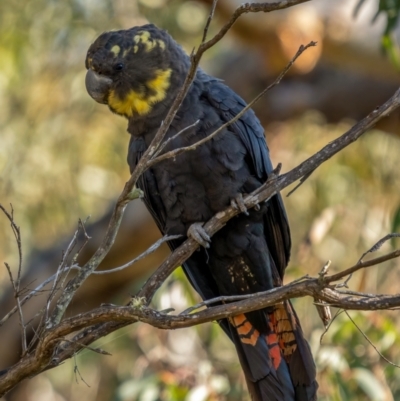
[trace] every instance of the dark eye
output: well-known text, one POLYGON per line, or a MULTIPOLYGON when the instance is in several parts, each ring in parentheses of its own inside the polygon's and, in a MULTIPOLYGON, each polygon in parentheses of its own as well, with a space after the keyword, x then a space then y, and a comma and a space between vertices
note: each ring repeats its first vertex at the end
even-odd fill
POLYGON ((114 65, 114 69, 118 71, 121 71, 124 67, 125 66, 121 63, 116 63, 118 64, 114 65))

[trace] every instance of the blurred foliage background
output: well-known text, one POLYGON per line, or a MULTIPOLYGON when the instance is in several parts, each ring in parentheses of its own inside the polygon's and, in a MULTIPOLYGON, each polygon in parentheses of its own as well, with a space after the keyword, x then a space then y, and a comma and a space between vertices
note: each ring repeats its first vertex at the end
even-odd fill
MULTIPOLYGON (((86 93, 84 60, 88 46, 101 32, 152 22, 168 30, 189 52, 199 41, 211 1, 155 0, 64 0, 22 0, 17 2, 0 2, 0 202, 5 206, 12 203, 23 240, 25 286, 32 288, 54 272, 79 217, 91 216, 89 234, 93 237, 87 248, 87 258, 104 231, 110 206, 128 177, 126 122, 92 100, 86 93)), ((203 69, 222 78, 248 101, 272 81, 302 43, 318 40, 318 48, 309 50, 282 83, 255 107, 264 126, 274 162, 282 162, 286 172, 348 129, 352 124, 391 96, 400 83, 400 76, 395 60, 399 1, 320 0, 268 15, 245 15, 224 40, 206 54, 202 63, 203 69), (385 37, 390 37, 390 58, 381 51, 385 37)), ((246 400, 245 384, 233 347, 215 323, 169 333, 138 323, 99 341, 96 345, 114 354, 108 358, 85 350, 62 366, 24 382, 4 399, 8 401, 85 400, 89 401, 246 400)), ((332 260, 331 272, 353 265, 363 253, 387 233, 400 229, 400 175, 397 169, 400 150, 400 114, 395 113, 372 131, 319 169, 285 201, 291 223, 294 247, 286 278, 288 282, 307 273, 315 275, 328 259, 332 260)), ((341 313, 320 342, 324 330, 310 299, 300 299, 295 305, 318 366, 321 400, 400 400, 400 369, 383 361, 345 314, 341 313)), ((137 266, 104 279, 90 278, 69 313, 90 309, 103 302, 125 303, 168 252, 164 248, 137 266)), ((103 267, 117 266, 146 248, 160 235, 138 200, 130 206, 116 246, 103 267)), ((384 356, 395 363, 400 360, 399 311, 348 313, 384 356)), ((400 276, 399 261, 394 261, 356 274, 350 282, 350 289, 374 293, 396 293, 400 276)), ((161 309, 172 307, 179 311, 199 300, 179 270, 158 293, 154 303, 161 309)), ((0 328, 0 369, 7 367, 19 357, 19 323, 15 318, 0 328)), ((0 216, 0 260, 17 267, 16 245, 5 218, 0 216)), ((227 19, 239 1, 220 0, 210 34, 227 19)), ((0 271, 1 310, 6 314, 13 302, 6 269, 0 271)), ((41 300, 36 298, 24 309, 28 317, 37 313, 41 300)), ((396 246, 396 242, 387 242, 380 252, 385 252, 396 246)))

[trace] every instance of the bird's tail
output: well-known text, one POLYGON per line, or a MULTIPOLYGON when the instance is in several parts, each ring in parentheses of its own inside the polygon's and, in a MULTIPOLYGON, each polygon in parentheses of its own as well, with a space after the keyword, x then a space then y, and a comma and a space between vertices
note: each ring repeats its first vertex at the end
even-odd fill
POLYGON ((231 335, 237 349, 240 361, 244 371, 248 387, 253 401, 311 401, 316 400, 317 385, 315 364, 308 344, 304 338, 299 322, 291 303, 288 301, 265 310, 256 312, 257 316, 250 314, 236 316, 230 319, 231 335), (265 320, 260 325, 260 319, 265 320))

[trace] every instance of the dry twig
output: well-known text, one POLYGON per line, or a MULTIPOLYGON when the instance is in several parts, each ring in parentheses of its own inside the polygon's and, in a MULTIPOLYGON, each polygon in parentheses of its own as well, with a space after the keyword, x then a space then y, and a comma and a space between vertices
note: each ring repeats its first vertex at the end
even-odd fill
POLYGON ((14 292, 14 296, 16 300, 16 310, 18 310, 19 317, 22 335, 21 334, 22 348, 23 354, 27 351, 26 325, 24 319, 20 297, 20 288, 22 265, 22 243, 21 239, 20 230, 16 224, 14 220, 14 211, 12 205, 10 205, 11 209, 11 213, 7 212, 7 211, 0 203, 0 208, 3 212, 9 221, 14 236, 17 244, 18 252, 18 264, 17 277, 15 281, 14 279, 11 268, 8 263, 4 263, 9 275, 10 281, 14 292))

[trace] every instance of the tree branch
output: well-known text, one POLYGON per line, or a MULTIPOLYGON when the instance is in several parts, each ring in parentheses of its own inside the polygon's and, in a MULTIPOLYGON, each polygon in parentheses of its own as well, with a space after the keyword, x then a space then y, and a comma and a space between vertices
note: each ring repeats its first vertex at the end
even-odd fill
MULTIPOLYGON (((343 309, 362 310, 374 310, 389 309, 400 306, 400 295, 378 295, 372 296, 368 294, 364 297, 360 297, 361 293, 354 296, 342 293, 329 285, 328 283, 347 276, 349 268, 342 272, 332 276, 327 276, 323 283, 319 277, 301 280, 267 291, 249 295, 243 300, 210 307, 198 312, 190 314, 172 315, 160 312, 143 305, 135 307, 129 306, 105 306, 64 320, 59 324, 46 332, 39 341, 34 353, 22 357, 20 361, 0 377, 0 396, 3 395, 24 378, 30 376, 57 365, 80 349, 86 347, 88 338, 93 341, 99 333, 103 333, 104 327, 122 327, 140 321, 161 329, 175 329, 188 327, 229 317, 268 307, 292 298, 308 296, 319 299, 330 305, 343 309), (70 341, 71 346, 64 348, 60 347, 59 343, 65 341, 64 337, 89 326, 83 337, 80 333, 70 341)), ((380 263, 379 258, 369 262, 370 266, 380 263)), ((357 270, 366 266, 357 265, 357 270)))

